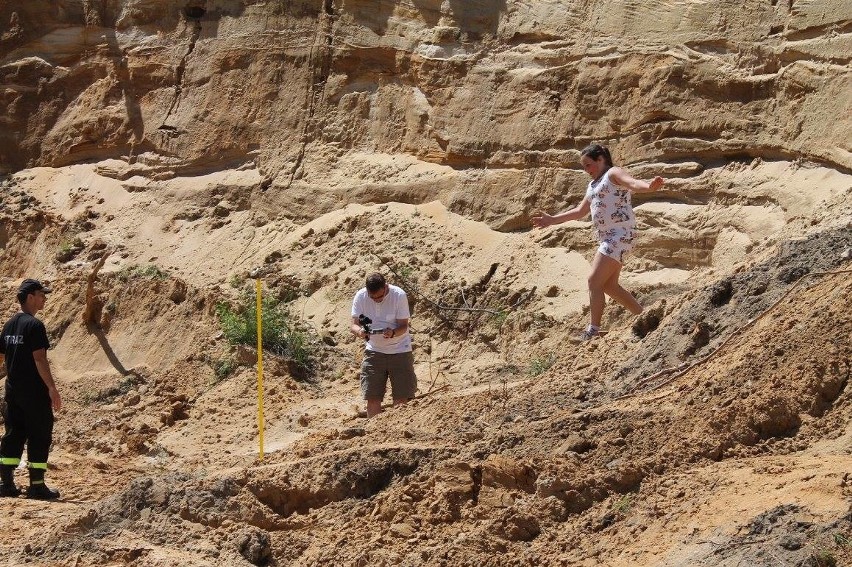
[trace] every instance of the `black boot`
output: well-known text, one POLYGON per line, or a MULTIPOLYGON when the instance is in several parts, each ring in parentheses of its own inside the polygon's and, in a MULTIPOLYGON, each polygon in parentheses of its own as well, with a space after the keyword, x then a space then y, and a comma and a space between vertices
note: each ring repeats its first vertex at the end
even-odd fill
POLYGON ((58 491, 48 488, 44 480, 45 470, 41 469, 29 468, 30 484, 26 492, 26 496, 31 499, 50 500, 57 499, 60 495, 58 491))
POLYGON ((14 482, 14 471, 16 467, 15 465, 2 464, 0 467, 0 497, 16 497, 20 495, 21 491, 16 486, 14 482))

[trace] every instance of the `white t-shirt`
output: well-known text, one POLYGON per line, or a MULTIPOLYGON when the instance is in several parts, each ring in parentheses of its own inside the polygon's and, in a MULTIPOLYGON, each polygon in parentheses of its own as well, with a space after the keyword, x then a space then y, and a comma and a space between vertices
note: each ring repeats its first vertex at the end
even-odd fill
MULTIPOLYGON (((356 318, 360 315, 364 315, 372 320, 371 327, 375 329, 382 328, 388 328, 393 329, 397 327, 396 320, 405 320, 410 318, 410 312, 406 293, 399 287, 392 285, 388 285, 388 292, 381 302, 377 302, 370 298, 365 287, 358 291, 353 299, 352 316, 356 318)), ((386 338, 381 334, 371 334, 366 344, 366 349, 386 354, 396 354, 412 351, 411 337, 407 330, 403 334, 390 338, 386 338)))

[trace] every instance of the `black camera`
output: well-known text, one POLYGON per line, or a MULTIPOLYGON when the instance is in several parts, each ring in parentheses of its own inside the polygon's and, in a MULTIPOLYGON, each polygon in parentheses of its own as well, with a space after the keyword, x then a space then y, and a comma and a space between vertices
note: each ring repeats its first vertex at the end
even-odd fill
POLYGON ((368 317, 362 314, 358 316, 358 321, 361 326, 368 335, 375 334, 380 334, 384 332, 385 328, 372 328, 372 320, 368 317))

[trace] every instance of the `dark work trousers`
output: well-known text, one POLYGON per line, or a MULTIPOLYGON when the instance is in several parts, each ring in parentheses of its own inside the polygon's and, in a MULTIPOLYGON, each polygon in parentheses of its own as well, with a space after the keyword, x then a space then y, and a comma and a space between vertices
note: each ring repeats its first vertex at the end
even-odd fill
POLYGON ((5 432, 0 443, 0 457, 9 458, 21 458, 26 443, 27 447, 27 459, 29 463, 46 464, 52 439, 54 417, 49 397, 45 396, 35 400, 18 400, 13 397, 6 397, 5 426, 5 432))

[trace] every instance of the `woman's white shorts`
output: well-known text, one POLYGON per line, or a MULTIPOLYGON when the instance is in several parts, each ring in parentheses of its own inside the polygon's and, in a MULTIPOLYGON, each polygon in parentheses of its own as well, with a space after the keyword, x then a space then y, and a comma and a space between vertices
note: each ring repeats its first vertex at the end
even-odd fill
POLYGON ((634 230, 628 229, 610 229, 599 233, 600 243, 598 250, 601 254, 610 257, 623 264, 633 247, 634 230))

